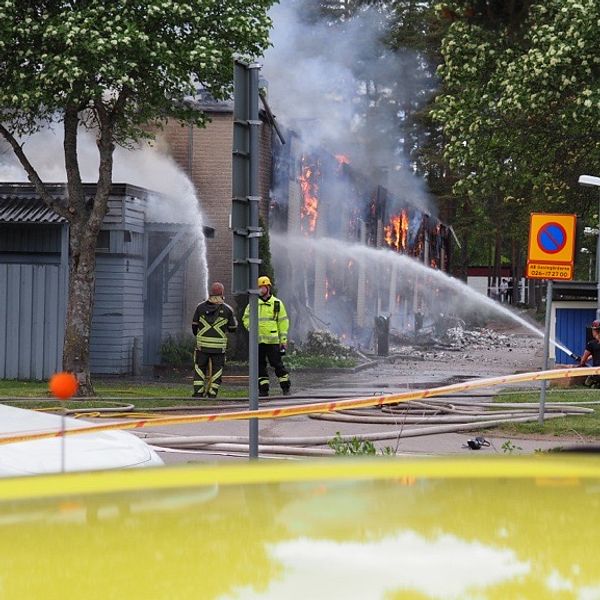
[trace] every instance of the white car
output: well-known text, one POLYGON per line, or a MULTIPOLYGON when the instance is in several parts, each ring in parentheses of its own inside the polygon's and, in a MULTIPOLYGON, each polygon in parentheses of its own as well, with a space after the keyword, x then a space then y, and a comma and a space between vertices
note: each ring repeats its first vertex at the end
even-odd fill
MULTIPOLYGON (((138 467, 158 466, 163 464, 157 453, 142 440, 132 434, 122 431, 107 431, 34 441, 0 444, 0 477, 55 473, 63 471, 84 471, 138 467), (64 466, 62 456, 62 445, 64 441, 64 466)), ((12 407, 0 404, 0 438, 21 433, 31 432, 60 431, 63 419, 60 415, 50 414, 12 407)), ((89 423, 65 416, 64 423, 65 429, 74 429, 88 427, 89 423)))

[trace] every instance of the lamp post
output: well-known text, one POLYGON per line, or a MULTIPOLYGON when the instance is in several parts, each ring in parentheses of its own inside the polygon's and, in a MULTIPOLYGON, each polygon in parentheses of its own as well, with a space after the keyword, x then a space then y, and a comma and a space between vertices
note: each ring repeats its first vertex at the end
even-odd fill
MULTIPOLYGON (((597 294, 597 298, 596 319, 600 319, 600 231, 597 239, 596 264, 597 294)), ((599 221, 597 225, 600 230, 600 177, 588 175, 581 175, 578 180, 578 184, 599 188, 599 198, 598 217, 599 221)))
POLYGON ((583 247, 580 251, 581 253, 582 254, 587 256, 588 260, 588 281, 592 281, 592 256, 591 251, 587 248, 583 247))

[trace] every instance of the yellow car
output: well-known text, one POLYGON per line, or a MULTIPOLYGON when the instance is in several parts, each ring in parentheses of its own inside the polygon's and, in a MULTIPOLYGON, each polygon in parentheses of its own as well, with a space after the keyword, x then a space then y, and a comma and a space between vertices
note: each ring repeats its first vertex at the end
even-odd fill
POLYGON ((447 459, 274 462, 148 469, 17 478, 0 480, 0 597, 14 599, 246 599, 309 600, 315 599, 482 598, 600 598, 600 558, 597 526, 600 520, 600 459, 590 455, 555 455, 550 456, 447 459))

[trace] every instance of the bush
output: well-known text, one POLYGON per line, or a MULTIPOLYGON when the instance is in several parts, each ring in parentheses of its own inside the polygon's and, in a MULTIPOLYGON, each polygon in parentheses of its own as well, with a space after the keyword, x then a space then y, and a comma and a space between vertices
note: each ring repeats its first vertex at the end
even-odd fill
POLYGON ((305 341, 299 349, 287 355, 284 360, 287 367, 291 370, 302 368, 351 368, 356 366, 357 362, 357 355, 353 349, 342 344, 337 336, 327 331, 310 331, 305 341))
POLYGON ((161 344, 161 363, 173 367, 188 367, 193 364, 193 358, 196 345, 196 340, 194 336, 186 334, 182 334, 175 336, 170 336, 161 344))
POLYGON ((345 359, 356 358, 357 354, 354 349, 341 343, 338 337, 327 331, 315 331, 308 332, 306 340, 300 347, 300 354, 307 355, 324 357, 328 357, 336 359, 345 359))

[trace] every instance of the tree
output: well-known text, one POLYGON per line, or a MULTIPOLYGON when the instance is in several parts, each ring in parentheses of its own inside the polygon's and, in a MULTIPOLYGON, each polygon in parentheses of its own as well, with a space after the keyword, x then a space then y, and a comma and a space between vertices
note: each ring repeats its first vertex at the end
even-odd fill
POLYGON ((576 184, 578 174, 600 170, 600 38, 597 34, 600 6, 596 0, 495 0, 479 1, 457 0, 440 7, 440 16, 451 23, 442 44, 443 64, 438 71, 444 86, 432 111, 433 117, 442 125, 445 138, 445 158, 457 177, 454 193, 484 207, 496 233, 508 240, 509 247, 524 246, 527 214, 535 210, 584 213, 587 204, 584 193, 576 184))
POLYGON ((0 132, 10 144, 37 192, 50 207, 68 221, 70 229, 69 293, 63 354, 63 367, 77 376, 82 394, 93 393, 89 372, 89 343, 95 281, 95 247, 105 214, 112 181, 113 152, 116 144, 128 144, 151 136, 150 130, 168 117, 202 126, 206 117, 185 101, 201 86, 219 100, 229 95, 234 52, 252 57, 261 55, 267 46, 270 23, 267 12, 274 0, 45 0, 38 1, 5 0, 0 5, 0 105, 3 111, 0 132), (52 197, 27 156, 26 137, 53 122, 64 128, 64 153, 67 182, 67 200, 64 204, 52 197), (96 192, 91 203, 84 197, 77 152, 78 131, 83 127, 96 131, 100 164, 96 192))

